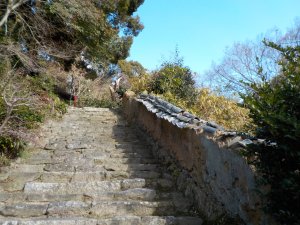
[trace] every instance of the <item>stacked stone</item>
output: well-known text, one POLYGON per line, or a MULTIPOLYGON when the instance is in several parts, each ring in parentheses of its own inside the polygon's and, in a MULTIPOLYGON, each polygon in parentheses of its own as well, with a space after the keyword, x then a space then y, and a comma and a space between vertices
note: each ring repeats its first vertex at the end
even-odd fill
MULTIPOLYGON (((50 121, 43 127, 41 140, 46 144, 40 148, 31 149, 28 154, 15 162, 11 166, 1 168, 0 177, 0 224, 22 225, 27 224, 52 225, 57 224, 98 225, 166 225, 170 224, 179 225, 202 225, 202 220, 194 215, 192 204, 176 189, 172 175, 161 165, 153 154, 151 144, 139 138, 135 128, 129 127, 123 119, 108 109, 84 108, 70 108, 68 113, 60 121, 50 121)), ((171 112, 180 110, 174 107, 171 112)))

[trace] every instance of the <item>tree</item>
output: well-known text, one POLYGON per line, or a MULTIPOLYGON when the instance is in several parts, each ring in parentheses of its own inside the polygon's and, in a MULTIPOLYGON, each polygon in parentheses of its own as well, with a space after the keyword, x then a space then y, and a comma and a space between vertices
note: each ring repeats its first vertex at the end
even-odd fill
POLYGON ((281 59, 279 63, 281 70, 279 74, 271 80, 258 83, 250 83, 248 84, 252 91, 251 93, 242 96, 246 106, 250 109, 250 115, 254 122, 258 128, 256 133, 258 138, 266 139, 266 143, 250 146, 248 153, 261 176, 261 180, 263 184, 269 184, 272 188, 266 193, 267 210, 275 216, 283 224, 299 224, 300 220, 300 214, 298 209, 300 208, 300 110, 300 46, 288 46, 284 47, 275 43, 264 41, 266 45, 278 51, 281 55, 281 59))
POLYGON ((38 65, 39 59, 53 60, 72 61, 83 52, 92 61, 96 62, 98 61, 105 65, 118 62, 118 60, 126 58, 134 37, 144 28, 137 17, 132 15, 143 2, 143 0, 114 0, 100 1, 88 0, 84 1, 78 0, 63 1, 65 0, 49 1, 37 1, 18 1, 24 3, 14 10, 7 14, 7 9, 11 8, 8 3, 0 8, 1 14, 7 22, 7 29, 0 30, 0 51, 6 55, 14 55, 27 67, 38 65))
POLYGON ((173 59, 164 62, 158 70, 153 73, 151 81, 149 85, 149 90, 147 91, 157 94, 163 94, 167 93, 172 95, 174 97, 186 101, 188 105, 193 104, 197 96, 197 92, 195 86, 194 75, 192 71, 187 67, 183 65, 183 59, 179 55, 177 48, 173 59))
POLYGON ((130 77, 141 76, 145 74, 146 72, 146 70, 139 62, 135 61, 131 61, 121 60, 118 62, 118 66, 120 67, 121 72, 129 76, 130 77))
POLYGON ((205 77, 207 77, 209 81, 209 85, 214 89, 218 89, 221 93, 231 97, 235 93, 242 92, 244 93, 252 89, 242 82, 258 82, 268 80, 273 77, 278 73, 279 69, 278 65, 276 63, 280 55, 275 50, 264 45, 260 39, 258 42, 252 41, 241 43, 236 43, 225 51, 225 55, 221 63, 217 64, 213 64, 210 70, 206 73, 205 77))
MULTIPOLYGON (((1 10, 2 13, 0 14, 2 17, 0 21, 0 27, 2 27, 6 22, 7 24, 7 21, 11 13, 23 4, 29 1, 30 0, 8 0, 7 3, 6 9, 4 10, 5 11, 1 10)), ((4 6, 0 5, 1 8, 4 6)))
POLYGON ((206 71, 204 85, 208 86, 221 94, 231 97, 236 93, 245 93, 249 91, 251 92, 251 87, 244 83, 258 83, 271 80, 274 77, 280 72, 280 67, 277 62, 281 59, 281 53, 262 42, 263 38, 283 46, 292 46, 300 43, 300 24, 299 20, 296 20, 294 26, 291 28, 283 35, 276 29, 273 30, 263 35, 263 37, 258 37, 256 41, 237 42, 230 47, 226 49, 224 58, 222 59, 220 63, 214 63, 209 71, 206 71))

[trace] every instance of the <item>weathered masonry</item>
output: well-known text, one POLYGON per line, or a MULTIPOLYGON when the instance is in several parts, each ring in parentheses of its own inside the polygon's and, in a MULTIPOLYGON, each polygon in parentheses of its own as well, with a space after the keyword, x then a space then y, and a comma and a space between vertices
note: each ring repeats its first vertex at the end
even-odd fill
POLYGON ((255 193, 255 184, 254 173, 242 157, 238 154, 238 150, 242 147, 246 145, 249 140, 244 140, 233 132, 227 132, 217 125, 200 119, 165 101, 153 96, 147 95, 141 95, 137 97, 131 92, 127 92, 123 100, 124 114, 131 123, 135 123, 150 134, 161 147, 159 153, 165 162, 171 166, 173 162, 183 168, 177 172, 177 186, 184 192, 186 196, 194 200, 198 210, 208 218, 213 219, 221 215, 226 214, 234 217, 238 217, 248 224, 264 224, 266 219, 258 209, 259 204, 259 200, 255 193))
POLYGON ((152 153, 151 144, 139 137, 139 132, 133 127, 128 126, 127 122, 115 112, 104 108, 69 108, 67 113, 58 121, 49 121, 43 125, 39 134, 40 140, 40 145, 28 150, 28 155, 15 161, 9 166, 0 168, 0 224, 23 225, 140 225, 201 225, 204 221, 199 216, 194 214, 189 200, 180 192, 176 188, 173 177, 156 158, 152 153))

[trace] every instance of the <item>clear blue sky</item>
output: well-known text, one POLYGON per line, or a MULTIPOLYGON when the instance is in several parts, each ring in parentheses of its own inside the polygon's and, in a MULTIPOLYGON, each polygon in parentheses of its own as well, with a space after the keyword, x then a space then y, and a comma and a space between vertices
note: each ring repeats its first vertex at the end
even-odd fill
POLYGON ((254 40, 259 35, 275 27, 284 32, 288 28, 292 26, 296 17, 300 18, 300 0, 145 0, 144 4, 139 8, 138 13, 145 28, 134 41, 129 59, 139 61, 145 67, 150 70, 157 68, 161 63, 163 58, 168 59, 177 45, 180 52, 184 59, 185 65, 190 67, 193 71, 201 74, 210 68, 212 61, 218 62, 223 56, 225 48, 232 45, 236 41, 254 40))

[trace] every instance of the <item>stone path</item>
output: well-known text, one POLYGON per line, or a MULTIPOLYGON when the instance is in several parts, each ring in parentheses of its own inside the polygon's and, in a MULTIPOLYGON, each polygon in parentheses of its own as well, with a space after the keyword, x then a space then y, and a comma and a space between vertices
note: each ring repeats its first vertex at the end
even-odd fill
POLYGON ((68 225, 74 224, 79 225, 170 225, 202 225, 202 219, 190 216, 191 206, 181 193, 176 192, 175 186, 172 177, 158 162, 152 153, 151 146, 137 136, 135 129, 127 126, 125 122, 114 113, 107 109, 86 108, 82 109, 76 108, 70 108, 68 113, 59 121, 46 123, 43 128, 43 133, 45 145, 44 149, 36 149, 30 152, 29 156, 18 160, 9 167, 1 168, 0 179, 0 224, 28 224, 51 225, 57 224, 68 225))

